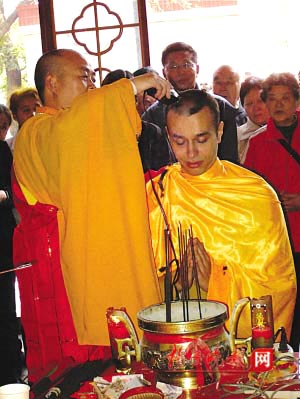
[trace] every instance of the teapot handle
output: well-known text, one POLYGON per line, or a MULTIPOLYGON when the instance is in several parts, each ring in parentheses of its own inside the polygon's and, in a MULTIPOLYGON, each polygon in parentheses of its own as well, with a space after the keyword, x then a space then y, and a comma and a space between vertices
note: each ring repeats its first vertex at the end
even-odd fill
POLYGON ((236 345, 246 345, 247 351, 247 355, 251 355, 251 345, 252 337, 244 338, 237 338, 237 331, 239 319, 242 311, 249 302, 250 302, 250 298, 246 297, 242 298, 236 302, 232 313, 230 324, 230 342, 231 352, 233 353, 235 349, 236 345))

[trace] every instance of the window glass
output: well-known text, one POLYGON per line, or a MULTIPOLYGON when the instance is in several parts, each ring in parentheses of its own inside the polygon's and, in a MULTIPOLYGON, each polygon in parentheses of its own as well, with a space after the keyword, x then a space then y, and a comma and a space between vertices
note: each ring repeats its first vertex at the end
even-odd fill
POLYGON ((100 2, 81 0, 73 0, 72 7, 67 10, 62 4, 60 0, 54 0, 54 10, 57 48, 65 47, 74 49, 84 54, 94 68, 101 71, 102 79, 106 75, 107 71, 117 69, 126 69, 132 71, 138 68, 141 63, 140 37, 138 25, 138 16, 137 1, 127 0, 118 1, 114 0, 100 2), (97 55, 101 51, 101 59, 97 55), (66 11, 68 14, 66 18, 66 11))
MULTIPOLYGON (((122 40, 116 41, 110 51, 105 53, 101 57, 101 61, 99 61, 97 56, 89 54, 84 47, 79 47, 74 40, 72 34, 58 35, 57 38, 57 48, 70 48, 80 52, 89 62, 93 69, 99 68, 98 60, 101 64, 103 79, 106 76, 107 72, 117 69, 123 69, 132 72, 139 68, 141 64, 141 59, 140 42, 138 28, 131 27, 123 31, 122 40)), ((94 51, 97 46, 94 32, 82 32, 80 38, 86 45, 89 51, 94 51)), ((108 32, 103 32, 101 37, 102 45, 108 48, 110 44, 111 38, 117 36, 117 31, 110 31, 108 32)), ((99 88, 100 82, 99 75, 97 78, 96 84, 99 88)))
POLYGON ((299 8, 298 0, 247 0, 230 1, 224 0, 201 0, 195 1, 175 0, 171 2, 166 0, 146 0, 151 65, 158 71, 162 71, 161 58, 162 51, 168 44, 178 41, 183 41, 193 46, 198 54, 198 61, 200 68, 198 79, 199 83, 211 83, 213 71, 223 64, 232 65, 240 74, 242 80, 250 74, 259 76, 263 78, 274 72, 288 71, 297 74, 300 67, 300 61, 298 55, 298 20, 299 14, 295 11, 299 8))
POLYGON ((114 23, 114 13, 117 13, 121 17, 123 24, 128 24, 137 23, 138 21, 137 0, 107 0, 103 1, 83 0, 53 0, 53 4, 55 16, 55 28, 57 32, 71 29, 72 24, 74 19, 82 14, 83 12, 85 21, 94 21, 93 11, 96 7, 101 18, 101 26, 108 25, 112 22, 114 23), (105 4, 106 7, 100 6, 100 3, 105 4), (99 6, 95 6, 97 2, 99 6))

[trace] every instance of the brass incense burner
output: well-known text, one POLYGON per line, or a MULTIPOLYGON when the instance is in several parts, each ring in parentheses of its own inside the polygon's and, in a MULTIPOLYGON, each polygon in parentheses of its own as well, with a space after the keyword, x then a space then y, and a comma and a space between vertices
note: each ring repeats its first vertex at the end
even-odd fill
POLYGON ((171 308, 172 322, 166 322, 166 303, 156 304, 143 309, 137 313, 138 325, 144 332, 139 344, 132 323, 128 323, 128 316, 125 309, 119 310, 109 309, 107 314, 112 348, 114 348, 113 355, 120 371, 130 370, 131 364, 131 357, 134 353, 136 361, 142 360, 147 366, 155 370, 158 381, 180 386, 186 389, 193 389, 216 381, 218 376, 218 365, 234 350, 236 343, 246 345, 251 351, 251 339, 242 340, 236 338, 237 325, 241 311, 250 300, 245 297, 236 304, 232 317, 229 335, 225 327, 225 322, 228 318, 227 307, 223 303, 205 300, 189 300, 188 307, 188 321, 186 321, 181 301, 171 302, 171 308), (201 308, 201 319, 199 315, 199 304, 201 308), (110 322, 114 318, 114 325, 110 322))

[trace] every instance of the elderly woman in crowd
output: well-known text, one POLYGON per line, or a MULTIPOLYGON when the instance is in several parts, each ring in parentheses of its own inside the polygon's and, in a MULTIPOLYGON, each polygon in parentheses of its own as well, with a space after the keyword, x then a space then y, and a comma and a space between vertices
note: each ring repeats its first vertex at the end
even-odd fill
POLYGON ((247 122, 237 128, 238 142, 238 147, 239 159, 242 164, 245 159, 246 154, 248 147, 249 139, 255 134, 258 129, 266 124, 269 117, 269 113, 265 103, 264 102, 261 97, 262 85, 263 80, 257 77, 251 76, 244 81, 241 85, 240 94, 240 100, 241 104, 244 108, 247 114, 247 122))

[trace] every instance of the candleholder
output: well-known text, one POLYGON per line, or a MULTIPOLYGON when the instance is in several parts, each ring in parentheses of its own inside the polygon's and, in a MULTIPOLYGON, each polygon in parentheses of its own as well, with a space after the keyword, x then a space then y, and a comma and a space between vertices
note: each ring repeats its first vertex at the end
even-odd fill
POLYGON ((274 338, 274 325, 273 318, 272 297, 271 295, 267 295, 259 298, 254 298, 250 300, 251 317, 252 333, 252 349, 261 348, 273 348, 274 338))
POLYGON ((116 368, 116 372, 123 373, 131 373, 132 359, 140 362, 140 349, 137 334, 133 324, 125 308, 116 309, 112 307, 107 309, 106 313, 108 329, 111 347, 112 355, 116 368))

